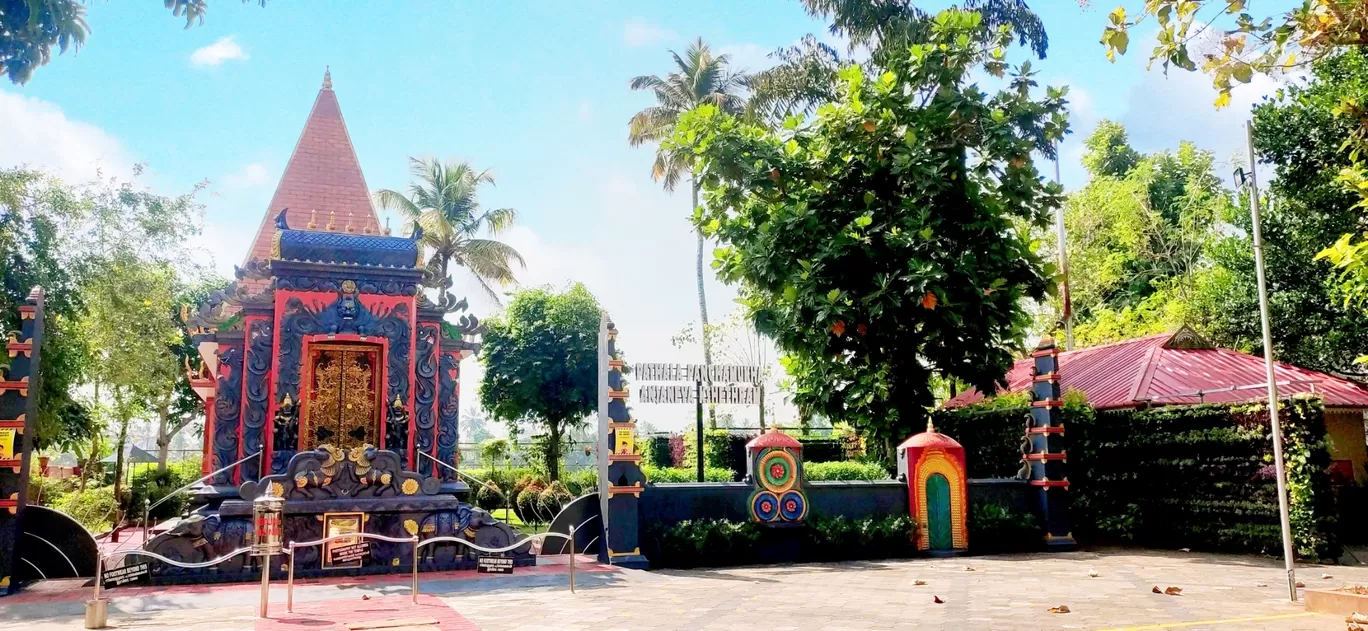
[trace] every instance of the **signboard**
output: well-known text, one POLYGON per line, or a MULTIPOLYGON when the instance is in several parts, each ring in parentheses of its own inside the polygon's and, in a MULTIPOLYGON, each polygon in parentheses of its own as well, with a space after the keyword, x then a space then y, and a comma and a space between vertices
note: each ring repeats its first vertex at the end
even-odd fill
POLYGON ((477 573, 512 574, 514 567, 512 558, 501 554, 481 554, 477 560, 477 573))
POLYGON ((760 382, 760 371, 759 366, 684 364, 648 363, 633 364, 631 377, 635 381, 678 381, 716 383, 749 383, 754 384, 760 382))
POLYGON ((620 426, 614 429, 615 443, 614 454, 625 455, 631 455, 635 454, 634 438, 634 431, 629 427, 620 426))
POLYGON ((14 428, 0 428, 0 460, 14 459, 17 430, 14 428))
POLYGON ((150 576, 150 563, 141 563, 133 565, 126 565, 120 568, 103 572, 104 588, 108 589, 136 582, 150 576))
POLYGON ((335 567, 355 564, 359 565, 364 559, 370 555, 370 547, 369 542, 362 540, 357 542, 328 548, 328 556, 329 564, 335 567))
MULTIPOLYGON (((644 385, 637 388, 637 400, 642 403, 683 403, 692 404, 698 402, 699 389, 693 385, 644 385)), ((701 389, 702 403, 752 405, 758 404, 759 388, 752 386, 705 386, 701 389)))
MULTIPOLYGON (((345 534, 353 534, 361 531, 365 517, 364 513, 324 513, 324 536, 329 537, 345 534)), ((342 563, 333 561, 332 549, 345 547, 364 542, 361 538, 344 538, 324 543, 325 552, 321 558, 323 568, 342 567, 361 567, 362 563, 359 558, 346 563, 342 563)))

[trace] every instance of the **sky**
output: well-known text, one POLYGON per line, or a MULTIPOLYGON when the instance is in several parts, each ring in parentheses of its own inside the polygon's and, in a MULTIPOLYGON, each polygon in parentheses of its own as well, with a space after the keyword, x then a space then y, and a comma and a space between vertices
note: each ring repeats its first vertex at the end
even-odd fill
MULTIPOLYGON (((403 190, 410 156, 462 159, 493 172, 497 185, 481 192, 483 206, 517 208, 519 223, 500 237, 522 253, 528 266, 518 274, 523 286, 584 282, 614 318, 628 362, 701 362, 698 347, 675 348, 670 338, 699 320, 688 192, 666 193, 649 177, 653 148, 627 146, 627 121, 653 98, 627 88, 632 76, 670 72, 670 54, 700 36, 739 67, 756 71, 772 64, 768 54, 812 32, 838 44, 795 0, 652 2, 382 3, 248 2, 212 0, 204 25, 187 29, 156 2, 88 3, 91 32, 80 53, 56 56, 23 87, 0 81, 0 168, 23 165, 45 169, 75 183, 102 174, 129 178, 136 163, 148 167, 140 182, 163 194, 179 194, 204 181, 204 233, 193 245, 200 256, 226 276, 241 263, 309 112, 327 66, 369 187, 403 190)), ((1175 148, 1182 139, 1214 152, 1225 173, 1231 157, 1242 153, 1248 108, 1277 86, 1265 77, 1237 92, 1231 107, 1217 112, 1208 79, 1198 74, 1145 71, 1147 44, 1138 35, 1129 55, 1109 64, 1098 41, 1112 3, 1033 0, 1051 38, 1047 59, 1031 61, 1042 84, 1070 86, 1072 137, 1061 147, 1061 177, 1067 189, 1085 184, 1081 140, 1104 118, 1125 123, 1134 146, 1144 152, 1175 148)), ((637 405, 637 418, 660 430, 679 430, 691 423, 693 406, 637 405)), ((706 286, 711 320, 722 321, 734 310, 735 290, 710 278, 706 286)), ((455 290, 468 294, 474 314, 486 318, 500 309, 457 273, 455 290)), ((463 364, 462 408, 473 407, 480 370, 476 359, 463 364)), ((771 383, 769 420, 792 421, 795 412, 771 383)), ((736 408, 737 422, 754 425, 755 408, 736 408)), ((1012 63, 1028 60, 1025 50, 1014 50, 1012 63)))

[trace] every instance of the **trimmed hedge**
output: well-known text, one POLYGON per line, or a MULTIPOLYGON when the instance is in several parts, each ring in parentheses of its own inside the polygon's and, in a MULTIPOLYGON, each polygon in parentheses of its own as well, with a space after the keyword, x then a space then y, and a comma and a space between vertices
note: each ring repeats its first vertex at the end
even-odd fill
MULTIPOLYGON (((642 468, 648 481, 652 483, 676 483, 697 482, 696 468, 659 468, 648 466, 642 468)), ((733 472, 727 469, 712 467, 705 467, 705 482, 733 482, 733 472)))
POLYGON ((887 480, 891 478, 881 465, 871 463, 855 462, 805 462, 802 467, 807 481, 887 480))
MULTIPOLYGON (((1095 412, 1071 392, 1064 408, 1074 536, 1082 542, 1126 541, 1148 546, 1281 555, 1275 478, 1273 474, 1270 431, 1266 406, 1260 404, 1171 406, 1150 409, 1095 412)), ((1297 555, 1309 559, 1332 560, 1340 555, 1334 502, 1326 469, 1329 463, 1321 404, 1315 399, 1295 398, 1280 405, 1289 481, 1290 509, 1297 555)), ((994 406, 937 411, 934 417, 937 430, 953 437, 965 447, 970 478, 1013 477, 1020 467, 1020 443, 1024 434, 1026 407, 994 406)))
MULTIPOLYGON (((685 520, 665 528, 653 523, 647 523, 642 545, 654 568, 720 567, 766 562, 761 552, 767 544, 792 536, 793 530, 762 528, 750 521, 738 522, 722 519, 685 520)), ((853 520, 838 516, 829 518, 818 516, 809 519, 798 533, 798 562, 901 558, 915 556, 915 523, 905 515, 882 517, 853 520)))

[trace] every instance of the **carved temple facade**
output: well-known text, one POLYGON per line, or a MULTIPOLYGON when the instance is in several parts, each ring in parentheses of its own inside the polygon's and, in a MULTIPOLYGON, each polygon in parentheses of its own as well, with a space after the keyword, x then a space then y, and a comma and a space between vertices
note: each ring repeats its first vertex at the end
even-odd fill
MULTIPOLYGON (((466 501, 470 488, 457 477, 461 361, 478 351, 479 322, 445 289, 435 303, 426 296, 420 228, 402 238, 380 228, 328 75, 244 264, 236 269, 236 282, 184 315, 204 362, 191 376, 191 386, 205 401, 204 474, 215 474, 196 492, 192 511, 144 547, 173 560, 203 563, 253 543, 252 500, 266 494, 283 498, 282 534, 285 543, 313 541, 332 536, 367 533, 393 538, 457 538, 486 547, 510 546, 519 538, 513 530, 466 501)), ((414 560, 412 544, 371 540, 364 558, 337 564, 329 554, 329 546, 303 548, 295 560, 300 575, 408 571, 414 560)), ((257 571, 241 556, 216 566, 187 570, 154 561, 151 580, 164 583, 247 579, 257 571)), ((424 547, 418 561, 423 569, 473 568, 476 553, 460 544, 440 542, 424 547)), ((510 551, 517 566, 534 563, 529 544, 510 551)))

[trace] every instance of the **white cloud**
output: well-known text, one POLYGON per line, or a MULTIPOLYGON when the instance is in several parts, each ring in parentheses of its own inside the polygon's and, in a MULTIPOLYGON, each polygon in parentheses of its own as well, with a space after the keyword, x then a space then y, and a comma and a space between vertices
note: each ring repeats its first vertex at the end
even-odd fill
POLYGON ((624 25, 623 36, 624 43, 630 47, 638 47, 675 37, 674 33, 659 26, 643 18, 637 17, 628 20, 624 25))
POLYGON ((47 171, 69 182, 80 183, 92 179, 98 171, 107 176, 128 176, 134 161, 119 141, 97 126, 71 119, 55 104, 35 98, 0 90, 0 140, 0 167, 27 166, 47 171))
POLYGON ((192 65, 199 67, 217 66, 228 60, 245 60, 250 57, 235 40, 235 36, 224 36, 207 46, 195 50, 190 58, 192 65))

